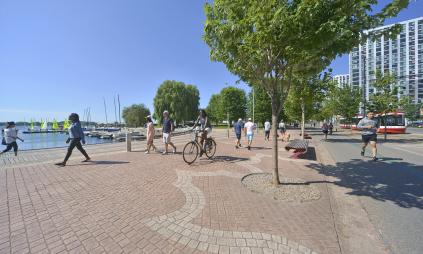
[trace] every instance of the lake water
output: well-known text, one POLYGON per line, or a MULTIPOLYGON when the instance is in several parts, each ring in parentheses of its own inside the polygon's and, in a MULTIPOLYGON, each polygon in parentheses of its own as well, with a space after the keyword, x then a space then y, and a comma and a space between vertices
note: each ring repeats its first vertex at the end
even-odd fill
MULTIPOLYGON (((24 134, 23 131, 26 130, 24 127, 16 127, 19 129, 18 136, 24 140, 24 142, 17 140, 18 145, 20 150, 25 150, 40 149, 60 147, 65 147, 69 145, 65 143, 68 137, 68 135, 64 133, 44 133, 24 134)), ((102 139, 91 137, 85 136, 86 144, 93 144, 110 143, 114 142, 112 140, 102 139)), ((0 150, 4 150, 5 146, 0 146, 0 150)))

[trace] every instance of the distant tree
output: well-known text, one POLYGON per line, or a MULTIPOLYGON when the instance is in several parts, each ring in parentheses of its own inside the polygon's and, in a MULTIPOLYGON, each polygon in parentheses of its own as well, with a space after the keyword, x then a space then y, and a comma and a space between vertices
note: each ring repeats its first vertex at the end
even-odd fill
POLYGON ((362 96, 361 90, 357 88, 353 88, 350 86, 346 85, 342 87, 336 87, 330 91, 327 97, 328 98, 327 102, 328 106, 335 115, 339 115, 344 117, 348 123, 352 123, 352 119, 357 114, 361 100, 362 96))
POLYGON ((259 86, 265 89, 271 99, 273 134, 273 184, 280 184, 278 169, 277 119, 290 88, 293 74, 298 72, 308 76, 320 73, 337 56, 343 53, 349 52, 362 41, 366 40, 370 36, 364 30, 376 27, 383 23, 386 18, 394 16, 403 8, 407 7, 409 1, 405 0, 393 1, 379 11, 372 11, 378 1, 359 0, 353 3, 347 2, 317 0, 313 1, 267 0, 258 1, 254 0, 215 0, 211 3, 207 3, 205 7, 206 18, 204 40, 211 49, 211 60, 223 62, 229 71, 238 76, 241 80, 250 85, 259 86))
POLYGON ((249 116, 253 116, 253 105, 254 107, 254 114, 255 122, 263 124, 266 120, 271 121, 272 119, 272 115, 271 100, 269 96, 265 90, 261 87, 254 87, 254 85, 248 95, 247 108, 247 112, 249 116), (253 92, 254 94, 254 104, 253 101, 253 92))
POLYGON ((221 110, 226 120, 229 116, 229 121, 235 121, 240 118, 245 118, 246 114, 246 95, 244 90, 234 87, 230 86, 222 89, 220 93, 221 110))
POLYGON ((387 140, 387 134, 386 130, 387 126, 387 113, 390 112, 397 111, 399 106, 398 93, 397 80, 394 74, 387 73, 383 74, 380 70, 377 70, 375 74, 376 74, 376 78, 372 85, 375 89, 375 93, 370 96, 369 108, 374 111, 378 113, 382 114, 382 122, 385 126, 384 135, 384 139, 387 140))
POLYGON ((196 86, 190 85, 186 85, 185 83, 172 80, 165 80, 159 87, 154 98, 153 105, 154 103, 154 116, 160 123, 162 120, 162 111, 168 110, 172 119, 178 122, 181 122, 195 119, 198 113, 199 101, 199 92, 196 86))
POLYGON ((400 99, 399 104, 399 106, 400 110, 404 112, 407 119, 411 121, 415 121, 419 119, 420 119, 420 111, 423 106, 423 104, 421 103, 417 103, 417 104, 410 102, 410 98, 408 96, 404 96, 400 99))
POLYGON ((323 74, 325 75, 318 74, 307 79, 305 78, 296 78, 294 83, 288 95, 288 97, 285 103, 285 107, 286 113, 289 119, 301 122, 301 135, 304 139, 305 126, 305 122, 310 119, 313 115, 317 114, 320 109, 320 106, 332 84, 333 84, 328 73, 323 74))
POLYGON ((214 122, 216 125, 224 119, 225 119, 225 117, 223 113, 222 108, 221 98, 220 94, 213 94, 210 99, 209 102, 209 103, 206 109, 208 116, 211 122, 214 122))
POLYGON ((124 108, 122 114, 124 120, 127 126, 132 127, 139 127, 143 126, 146 122, 146 116, 150 115, 150 110, 143 104, 134 104, 132 105, 124 108))

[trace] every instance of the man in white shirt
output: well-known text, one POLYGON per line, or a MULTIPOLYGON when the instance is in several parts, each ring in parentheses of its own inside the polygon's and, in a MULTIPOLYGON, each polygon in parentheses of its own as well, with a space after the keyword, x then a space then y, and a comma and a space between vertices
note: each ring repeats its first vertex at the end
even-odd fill
POLYGON ((285 131, 286 131, 285 127, 285 123, 282 121, 280 122, 278 128, 279 126, 279 130, 282 136, 284 136, 285 131))
POLYGON ((248 150, 252 149, 251 148, 251 144, 253 139, 255 126, 253 122, 252 123, 251 118, 248 118, 248 120, 245 124, 244 127, 244 131, 246 134, 248 142, 248 150))
POLYGON ((264 124, 265 136, 265 140, 269 141, 270 131, 271 127, 271 123, 267 120, 266 121, 264 124))

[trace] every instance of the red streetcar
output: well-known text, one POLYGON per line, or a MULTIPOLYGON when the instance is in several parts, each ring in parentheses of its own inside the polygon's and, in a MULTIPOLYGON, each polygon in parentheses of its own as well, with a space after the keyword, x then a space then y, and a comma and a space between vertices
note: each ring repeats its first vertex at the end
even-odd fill
MULTIPOLYGON (((386 131, 387 133, 398 134, 402 134, 406 133, 405 113, 401 112, 390 112, 386 114, 386 131)), ((378 119, 379 125, 378 132, 380 133, 384 133, 385 131, 385 114, 377 114, 376 117, 378 119)))

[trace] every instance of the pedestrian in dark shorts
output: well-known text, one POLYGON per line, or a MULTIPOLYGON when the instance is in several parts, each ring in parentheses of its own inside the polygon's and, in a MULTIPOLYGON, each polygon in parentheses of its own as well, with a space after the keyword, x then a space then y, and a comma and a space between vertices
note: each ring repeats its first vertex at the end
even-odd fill
POLYGON ((362 138, 363 144, 361 152, 361 156, 364 156, 365 152, 365 149, 369 143, 372 148, 372 160, 374 161, 378 160, 377 155, 377 148, 376 144, 377 140, 377 134, 378 124, 376 120, 374 120, 374 112, 369 112, 367 113, 367 117, 362 119, 357 125, 358 129, 362 130, 362 138))
POLYGON ((240 143, 243 126, 243 123, 241 117, 234 125, 234 129, 236 136, 237 140, 235 148, 237 148, 237 150, 240 146, 241 148, 241 141, 240 143))
POLYGON ((324 137, 324 140, 327 140, 327 136, 329 131, 329 126, 326 122, 324 123, 323 123, 322 127, 322 131, 324 135, 325 139, 324 137))
POLYGON ((2 144, 5 145, 6 145, 6 149, 4 149, 1 153, 0 151, 0 155, 9 151, 13 148, 13 150, 16 157, 18 153, 18 146, 16 140, 18 139, 23 142, 24 140, 18 137, 17 135, 18 131, 14 122, 7 122, 6 128, 4 131, 4 136, 2 140, 2 144))
POLYGON ((83 154, 86 159, 81 162, 88 162, 91 160, 90 158, 82 146, 85 142, 85 137, 79 119, 79 115, 75 113, 71 113, 73 114, 70 114, 69 119, 72 123, 70 127, 69 128, 69 137, 66 142, 66 143, 70 143, 67 153, 63 161, 64 162, 56 163, 55 165, 63 167, 67 165, 66 164, 71 155, 73 150, 75 147, 83 154), (82 140, 82 144, 81 143, 82 140))
POLYGON ((270 131, 271 127, 271 123, 267 120, 266 121, 264 124, 265 136, 265 140, 269 141, 270 131))

